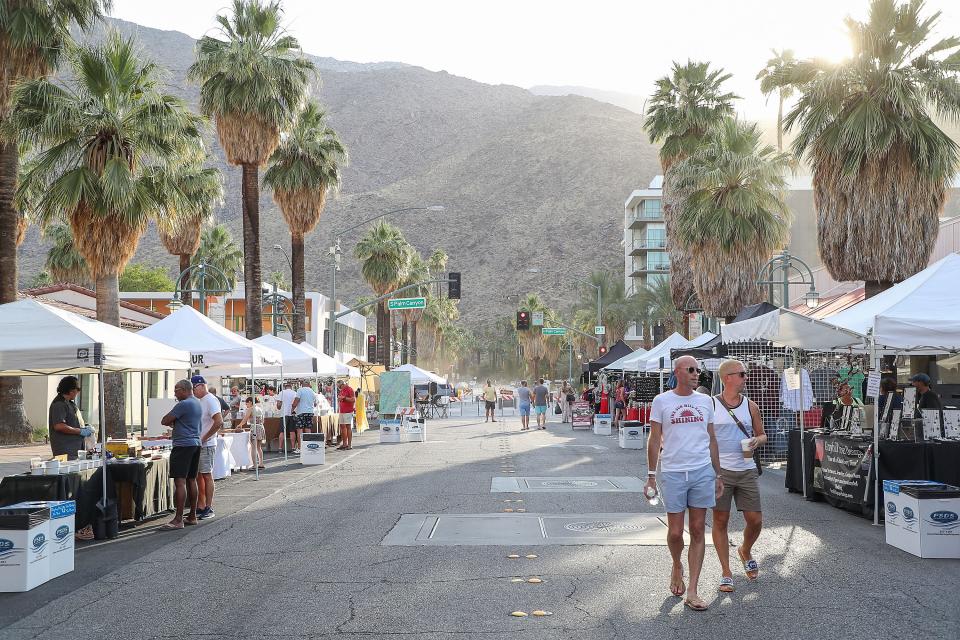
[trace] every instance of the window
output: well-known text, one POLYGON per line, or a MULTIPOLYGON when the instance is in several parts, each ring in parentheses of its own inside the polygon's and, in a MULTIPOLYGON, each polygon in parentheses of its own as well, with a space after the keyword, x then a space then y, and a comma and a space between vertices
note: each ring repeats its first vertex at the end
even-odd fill
POLYGON ((668 253, 659 251, 651 251, 647 253, 646 260, 646 266, 647 270, 656 271, 668 271, 669 260, 668 253))
POLYGON ((641 217, 649 219, 657 219, 662 217, 661 204, 660 199, 653 199, 649 200, 644 200, 642 203, 643 207, 641 217))
POLYGON ((652 223, 647 225, 646 230, 646 243, 648 248, 664 248, 666 243, 666 236, 665 225, 661 223, 652 223))

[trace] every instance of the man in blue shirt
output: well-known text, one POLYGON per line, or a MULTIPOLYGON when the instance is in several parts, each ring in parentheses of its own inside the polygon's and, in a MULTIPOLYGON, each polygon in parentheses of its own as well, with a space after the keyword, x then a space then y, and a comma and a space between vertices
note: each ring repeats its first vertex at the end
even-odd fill
POLYGON ((293 453, 300 454, 300 443, 304 430, 311 432, 313 431, 313 420, 316 400, 316 396, 308 380, 301 380, 301 385, 293 402, 292 408, 296 415, 297 423, 297 436, 298 444, 293 453))
POLYGON ((175 505, 175 517, 161 528, 167 530, 181 529, 186 525, 197 525, 197 512, 198 490, 197 479, 200 457, 200 438, 202 409, 199 401, 193 396, 191 382, 185 379, 177 382, 174 388, 174 394, 178 402, 170 412, 160 420, 162 425, 172 427, 172 450, 170 458, 170 476, 174 479, 175 485, 174 501, 175 505), (186 518, 183 517, 185 502, 189 495, 190 510, 186 518))

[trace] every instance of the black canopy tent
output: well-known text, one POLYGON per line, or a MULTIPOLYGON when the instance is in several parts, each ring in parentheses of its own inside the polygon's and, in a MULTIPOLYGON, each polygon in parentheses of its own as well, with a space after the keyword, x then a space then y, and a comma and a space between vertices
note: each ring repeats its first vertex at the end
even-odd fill
POLYGON ((582 365, 582 373, 581 380, 595 373, 606 366, 634 351, 631 347, 630 347, 622 340, 618 340, 603 356, 582 365))

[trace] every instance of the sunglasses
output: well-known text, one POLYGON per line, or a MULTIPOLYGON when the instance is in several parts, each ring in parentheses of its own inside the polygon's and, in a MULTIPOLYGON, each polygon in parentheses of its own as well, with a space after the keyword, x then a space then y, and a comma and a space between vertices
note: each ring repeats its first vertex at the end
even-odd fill
POLYGON ((686 367, 686 371, 691 374, 696 373, 698 374, 702 372, 702 369, 701 369, 697 367, 691 367, 686 367))
POLYGON ((740 377, 741 378, 746 378, 748 374, 744 371, 739 371, 737 372, 732 372, 725 375, 735 375, 740 377))

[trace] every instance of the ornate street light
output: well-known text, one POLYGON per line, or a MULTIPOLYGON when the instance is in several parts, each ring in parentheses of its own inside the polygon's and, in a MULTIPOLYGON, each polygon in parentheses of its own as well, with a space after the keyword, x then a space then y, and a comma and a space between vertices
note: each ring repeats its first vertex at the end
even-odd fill
POLYGON ((759 271, 757 277, 757 284, 768 288, 768 301, 773 304, 775 284, 782 286, 782 293, 781 306, 785 308, 789 307, 789 285, 809 285, 809 289, 802 297, 808 309, 814 309, 819 305, 820 295, 816 289, 812 270, 804 261, 790 254, 785 248, 781 254, 775 256, 766 262, 759 271), (800 275, 800 280, 791 280, 791 272, 800 275))

